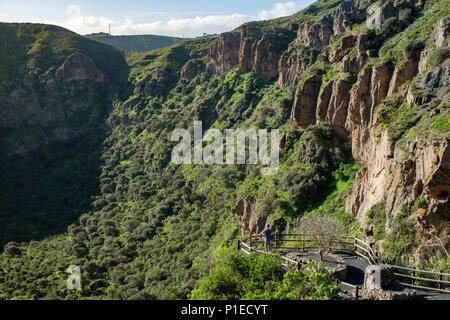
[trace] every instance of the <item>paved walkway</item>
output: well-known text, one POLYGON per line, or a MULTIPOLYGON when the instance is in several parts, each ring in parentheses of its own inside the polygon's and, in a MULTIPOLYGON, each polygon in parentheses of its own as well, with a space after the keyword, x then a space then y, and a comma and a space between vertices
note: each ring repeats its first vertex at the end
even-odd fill
MULTIPOLYGON (((369 263, 367 260, 359 256, 349 253, 333 252, 333 254, 341 257, 347 267, 347 276, 344 281, 352 286, 340 283, 341 289, 341 293, 340 295, 342 299, 354 300, 354 286, 358 286, 362 288, 364 284, 364 272, 369 263)), ((422 300, 450 300, 450 292, 446 293, 430 290, 423 290, 414 288, 410 288, 417 292, 416 293, 417 299, 422 300)), ((284 256, 288 253, 293 252, 299 252, 299 249, 293 249, 277 251, 276 253, 284 256)), ((285 268, 288 271, 294 271, 295 267, 293 266, 289 266, 285 268)), ((275 253, 273 250, 271 253, 275 253)))
MULTIPOLYGON (((361 257, 346 253, 333 253, 343 258, 347 267, 347 276, 345 282, 350 284, 354 286, 358 286, 362 288, 364 284, 364 271, 369 264, 367 260, 361 257)), ((412 288, 416 292, 418 300, 450 300, 450 293, 447 294, 430 290, 430 291, 421 290, 412 288)), ((354 300, 354 288, 351 287, 342 283, 340 284, 341 290, 341 298, 345 300, 354 300)), ((294 271, 294 268, 289 268, 289 271, 294 271)), ((279 252, 282 254, 287 252, 279 252)))
MULTIPOLYGON (((347 277, 345 282, 362 287, 364 283, 364 270, 369 264, 367 260, 363 258, 349 254, 337 254, 343 258, 347 266, 347 277)), ((450 300, 450 292, 448 294, 430 290, 422 290, 411 288, 416 291, 418 301, 419 300, 450 300)), ((341 288, 343 292, 343 299, 352 297, 352 289, 345 285, 341 284, 341 288)))

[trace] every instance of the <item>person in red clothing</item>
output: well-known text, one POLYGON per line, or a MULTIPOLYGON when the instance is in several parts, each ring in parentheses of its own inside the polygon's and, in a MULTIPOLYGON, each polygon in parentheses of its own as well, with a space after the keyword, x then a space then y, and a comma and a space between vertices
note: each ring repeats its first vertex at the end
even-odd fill
POLYGON ((270 226, 268 223, 265 228, 260 234, 261 235, 265 234, 264 235, 264 248, 265 252, 269 252, 270 251, 270 247, 271 235, 273 231, 270 227, 270 226))

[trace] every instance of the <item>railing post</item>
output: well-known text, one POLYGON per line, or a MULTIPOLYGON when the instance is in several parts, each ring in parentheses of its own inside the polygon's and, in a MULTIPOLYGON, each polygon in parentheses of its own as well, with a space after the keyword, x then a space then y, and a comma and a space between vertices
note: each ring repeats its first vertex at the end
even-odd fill
POLYGON ((413 278, 411 279, 412 281, 412 285, 415 285, 415 279, 414 278, 416 277, 416 273, 414 270, 412 273, 413 278))
POLYGON ((237 250, 240 251, 241 247, 241 245, 240 240, 237 240, 237 250))
POLYGON ((354 237, 354 244, 353 251, 356 252, 357 250, 357 246, 356 248, 357 243, 357 239, 358 238, 354 237))
POLYGON ((279 237, 280 239, 280 233, 276 234, 275 235, 275 247, 279 247, 280 242, 279 237))
POLYGON ((355 297, 356 302, 359 298, 359 286, 356 286, 355 289, 354 295, 355 297))
MULTIPOLYGON (((439 282, 438 285, 438 289, 442 289, 442 282, 439 282)), ((441 273, 439 276, 439 281, 443 281, 443 276, 441 273)))

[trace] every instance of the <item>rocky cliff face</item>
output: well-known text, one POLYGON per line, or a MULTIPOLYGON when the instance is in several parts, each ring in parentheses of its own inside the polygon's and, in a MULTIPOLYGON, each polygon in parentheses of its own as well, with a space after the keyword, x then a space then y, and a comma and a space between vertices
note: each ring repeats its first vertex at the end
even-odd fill
POLYGON ((128 68, 122 53, 115 49, 56 26, 41 24, 30 24, 0 23, 0 45, 2 49, 0 55, 0 153, 10 155, 24 155, 40 146, 52 142, 66 140, 100 126, 99 122, 105 119, 107 109, 111 107, 113 98, 118 92, 117 88, 127 80, 128 68))
POLYGON ((287 47, 291 41, 292 35, 284 30, 271 30, 264 33, 251 27, 245 26, 239 31, 221 34, 208 50, 208 70, 213 73, 224 74, 237 66, 240 73, 244 73, 252 71, 265 82, 279 76, 279 62, 281 54, 287 47))
MULTIPOLYGON (((394 34, 370 31, 351 31, 351 21, 364 22, 366 6, 359 1, 349 1, 341 4, 333 11, 316 22, 305 22, 298 25, 296 37, 281 54, 271 52, 268 33, 245 30, 220 36, 209 50, 209 70, 216 73, 224 73, 237 66, 241 73, 252 71, 264 80, 278 79, 278 84, 283 87, 297 86, 291 118, 297 128, 303 130, 311 125, 324 123, 351 142, 353 157, 364 166, 357 175, 354 188, 347 198, 347 209, 364 225, 366 212, 379 202, 385 203, 386 219, 386 231, 390 232, 396 216, 404 206, 411 206, 420 199, 426 200, 415 213, 416 225, 423 246, 429 245, 433 240, 433 231, 449 220, 448 131, 436 139, 420 137, 408 140, 404 135, 409 129, 423 126, 420 119, 412 120, 395 135, 390 132, 394 124, 390 123, 386 131, 381 124, 387 119, 380 119, 380 110, 385 110, 393 98, 396 102, 393 107, 397 108, 406 101, 408 105, 406 112, 413 109, 423 114, 441 112, 434 109, 437 105, 444 106, 444 120, 449 106, 448 41, 449 17, 440 18, 430 38, 412 40, 403 46, 403 52, 399 61, 379 57, 379 50, 394 34), (319 63, 306 63, 304 58, 305 48, 315 48, 319 50, 319 63), (439 64, 433 63, 437 50, 441 50, 439 64), (302 49, 303 56, 295 53, 302 49), (250 46, 249 37, 255 42, 250 46)), ((381 6, 379 20, 387 25, 396 21, 412 23, 414 19, 409 15, 421 5, 413 1, 386 2, 381 6)), ((258 217, 252 204, 240 201, 237 205, 240 218, 241 228, 244 234, 259 230, 259 225, 264 225, 264 217, 258 217)), ((368 228, 365 235, 369 241, 373 241, 373 235, 368 228)), ((413 24, 405 33, 410 29, 420 28, 413 24)))
POLYGON ((103 97, 99 99, 98 92, 105 88, 109 81, 108 77, 98 68, 93 60, 80 52, 70 55, 58 69, 51 68, 44 72, 40 69, 28 70, 12 76, 3 76, 3 80, 0 84, 0 132, 5 132, 5 136, 0 136, 4 143, 4 151, 8 154, 24 155, 43 144, 53 141, 59 141, 66 140, 85 131, 91 126, 95 126, 102 112, 102 108, 107 108, 107 105, 101 105, 103 97))
POLYGON ((267 221, 268 214, 265 212, 260 214, 256 212, 256 205, 255 201, 243 199, 237 200, 236 211, 239 218, 239 223, 241 231, 243 236, 253 235, 261 233, 263 231, 267 221))
POLYGON ((94 61, 90 58, 81 53, 77 52, 68 57, 61 67, 57 70, 56 75, 57 79, 61 82, 66 83, 74 81, 89 80, 101 83, 105 83, 109 81, 108 77, 99 69, 97 67, 94 61))

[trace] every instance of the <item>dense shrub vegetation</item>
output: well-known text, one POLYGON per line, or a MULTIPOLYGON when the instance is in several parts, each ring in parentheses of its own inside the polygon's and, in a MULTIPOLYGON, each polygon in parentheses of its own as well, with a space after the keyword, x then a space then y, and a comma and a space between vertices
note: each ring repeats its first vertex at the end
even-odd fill
POLYGON ((195 300, 306 300, 337 299, 339 288, 332 278, 329 272, 324 268, 311 262, 300 270, 293 272, 285 272, 277 256, 256 254, 248 256, 233 250, 219 250, 212 269, 207 277, 199 281, 197 288, 192 291, 190 298, 195 300))
MULTIPOLYGON (((83 134, 65 142, 45 145, 23 157, 1 157, 0 169, 0 299, 207 299, 336 299, 338 289, 326 270, 312 263, 299 271, 285 273, 276 257, 268 255, 245 256, 231 249, 241 235, 236 208, 237 200, 247 200, 256 206, 256 214, 264 214, 277 231, 292 231, 305 216, 325 216, 354 236, 361 233, 358 221, 345 210, 346 197, 361 166, 354 161, 347 139, 323 124, 312 125, 304 130, 297 130, 289 119, 296 88, 279 86, 276 80, 263 81, 253 72, 240 73, 237 67, 222 76, 206 72, 208 50, 214 38, 205 38, 182 42, 170 47, 143 53, 122 53, 110 47, 51 26, 0 25, 0 41, 11 45, 0 51, 0 72, 13 73, 18 69, 31 70, 58 67, 74 49, 88 53, 113 81, 107 92, 87 82, 88 91, 76 96, 101 107, 93 122, 85 123, 83 116, 75 123, 87 127, 83 134), (279 170, 271 176, 261 175, 261 165, 175 165, 171 160, 173 130, 183 128, 192 131, 194 120, 203 121, 203 131, 213 127, 222 131, 233 128, 278 128, 283 141, 279 170), (68 265, 78 265, 82 272, 82 291, 68 291, 65 283, 68 265), (190 80, 180 78, 180 70, 191 60, 197 61, 200 71, 190 80), (27 55, 32 43, 33 54, 27 55), (14 54, 17 60, 8 60, 14 54)), ((431 103, 421 109, 393 94, 377 107, 378 129, 385 131, 391 141, 405 143, 418 139, 443 136, 448 133, 448 110, 446 106, 431 103)), ((404 59, 429 42, 414 41, 424 39, 442 13, 434 11, 426 15, 412 10, 385 22, 381 31, 370 34, 384 40, 370 55, 370 64, 388 60, 400 67, 404 59)), ((399 261, 412 253, 417 244, 413 215, 424 203, 417 203, 402 207, 392 224, 393 232, 388 232, 385 205, 383 201, 364 213, 367 235, 382 244, 387 261, 399 261)), ((293 40, 299 23, 306 21, 319 22, 342 2, 338 0, 319 1, 292 17, 246 24, 262 30, 272 29, 293 40)), ((326 58, 325 51, 292 46, 289 50, 311 68, 303 77, 321 74, 325 83, 338 75, 326 58)), ((438 266, 448 271, 448 259, 439 261, 438 266)), ((11 138, 12 132, 0 132, 0 138, 11 138)), ((436 52, 436 62, 444 58, 445 52, 436 52)), ((364 27, 359 19, 354 21, 355 29, 364 27)), ((357 79, 354 75, 344 79, 351 83, 357 79)), ((275 43, 273 50, 281 50, 281 43, 275 43)), ((13 134, 27 135, 27 128, 13 134)), ((7 148, 0 139, 0 152, 7 148)))

